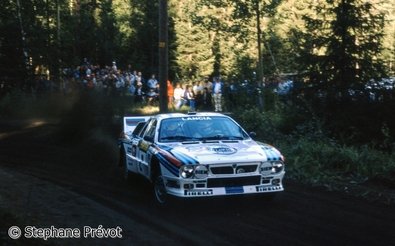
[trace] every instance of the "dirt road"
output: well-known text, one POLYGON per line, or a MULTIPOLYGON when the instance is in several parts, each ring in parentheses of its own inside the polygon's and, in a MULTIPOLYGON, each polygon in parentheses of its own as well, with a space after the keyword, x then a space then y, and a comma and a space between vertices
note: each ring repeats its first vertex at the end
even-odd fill
MULTIPOLYGON (((63 143, 56 133, 59 126, 56 122, 0 122, 0 209, 15 214, 18 219, 14 225, 24 228, 27 224, 39 227, 57 227, 83 228, 84 226, 110 228, 120 227, 122 231, 122 238, 108 239, 49 239, 44 242, 53 245, 298 245, 395 245, 395 209, 386 205, 372 203, 343 194, 305 186, 286 180, 286 190, 272 202, 266 202, 253 198, 245 198, 194 200, 180 203, 171 208, 159 209, 154 205, 149 192, 150 186, 140 180, 128 185, 122 178, 121 171, 117 166, 116 137, 100 132, 92 132, 91 137, 77 144, 63 143)), ((17 240, 10 239, 5 230, 10 224, 0 222, 2 230, 0 236, 0 245, 13 245, 17 240)), ((39 239, 39 243, 45 240, 39 239)))

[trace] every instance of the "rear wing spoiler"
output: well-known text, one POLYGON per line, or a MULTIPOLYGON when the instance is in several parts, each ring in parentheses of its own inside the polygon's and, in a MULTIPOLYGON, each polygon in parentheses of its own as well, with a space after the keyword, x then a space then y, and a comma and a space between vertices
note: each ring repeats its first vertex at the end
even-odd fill
POLYGON ((123 120, 123 130, 124 134, 131 134, 136 127, 139 122, 146 122, 151 117, 147 116, 135 116, 133 117, 124 117, 123 120))

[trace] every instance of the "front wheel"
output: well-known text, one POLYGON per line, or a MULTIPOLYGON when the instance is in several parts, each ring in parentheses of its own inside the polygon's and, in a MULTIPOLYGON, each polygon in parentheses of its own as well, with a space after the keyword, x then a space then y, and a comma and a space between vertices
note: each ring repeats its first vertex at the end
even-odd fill
POLYGON ((164 180, 162 175, 160 174, 159 174, 155 177, 153 185, 154 197, 156 201, 159 205, 163 205, 168 202, 169 196, 167 193, 165 186, 164 180))
POLYGON ((127 159, 125 151, 122 147, 120 151, 119 167, 120 165, 122 169, 123 177, 124 179, 129 182, 131 179, 131 172, 128 170, 127 165, 127 159))

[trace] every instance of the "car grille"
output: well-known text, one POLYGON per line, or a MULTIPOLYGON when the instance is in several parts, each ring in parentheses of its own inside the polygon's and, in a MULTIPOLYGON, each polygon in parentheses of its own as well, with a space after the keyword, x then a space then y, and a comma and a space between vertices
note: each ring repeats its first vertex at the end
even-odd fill
POLYGON ((211 173, 216 174, 233 174, 234 172, 234 170, 232 166, 222 166, 218 167, 210 167, 211 173))
POLYGON ((259 185, 261 180, 261 176, 249 176, 247 177, 227 178, 209 178, 207 181, 207 188, 222 187, 232 187, 250 185, 259 185))
POLYGON ((228 164, 230 165, 222 166, 210 166, 210 170, 212 174, 218 175, 223 174, 230 174, 249 173, 254 172, 257 170, 258 164, 242 165, 228 164))

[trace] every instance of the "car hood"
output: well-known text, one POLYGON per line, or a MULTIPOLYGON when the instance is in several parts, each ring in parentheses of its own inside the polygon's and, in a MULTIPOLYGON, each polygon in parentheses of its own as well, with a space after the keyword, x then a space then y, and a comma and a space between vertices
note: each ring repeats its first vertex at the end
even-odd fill
POLYGON ((278 150, 271 146, 266 144, 260 143, 250 140, 246 140, 244 141, 217 141, 202 143, 187 143, 170 145, 171 149, 169 151, 176 156, 187 156, 193 159, 198 163, 205 164, 216 164, 234 162, 249 162, 277 160, 282 160, 282 156, 278 150))

